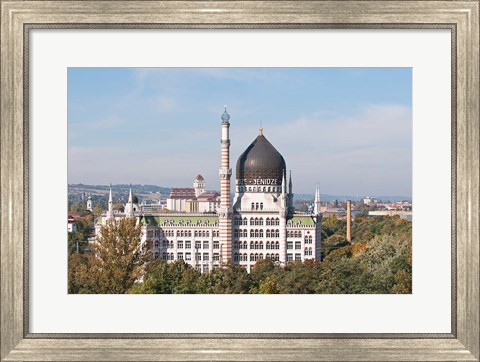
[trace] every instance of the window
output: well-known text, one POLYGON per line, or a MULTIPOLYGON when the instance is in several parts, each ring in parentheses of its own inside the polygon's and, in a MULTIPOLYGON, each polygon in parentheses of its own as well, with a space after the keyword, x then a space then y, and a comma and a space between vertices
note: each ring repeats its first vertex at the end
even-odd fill
POLYGON ((296 253, 295 256, 295 261, 301 261, 301 254, 300 253, 296 253))
POLYGON ((301 242, 297 241, 296 243, 295 241, 295 248, 296 250, 300 250, 301 248, 301 242))
MULTIPOLYGON (((213 261, 218 261, 220 260, 220 256, 219 253, 214 253, 213 256, 213 261)), ((236 258, 237 256, 237 262, 238 260, 238 254, 235 254, 236 258)))
POLYGON ((201 242, 199 241, 195 241, 195 247, 196 249, 200 249, 201 247, 201 242))
POLYGON ((288 250, 293 249, 293 242, 289 241, 287 243, 287 248, 288 250))
POLYGON ((254 225, 254 218, 250 218, 250 225, 254 225))
POLYGON ((179 260, 183 260, 183 253, 178 253, 177 256, 178 261, 179 260))
POLYGON ((255 261, 255 259, 253 258, 255 258, 254 254, 250 254, 250 261, 255 261))
POLYGON ((250 249, 254 249, 254 243, 252 240, 250 243, 250 249))
POLYGON ((254 230, 250 230, 250 237, 254 237, 254 230))
POLYGON ((190 252, 186 252, 185 255, 185 260, 191 260, 191 253, 190 252))
POLYGON ((258 223, 259 226, 263 226, 263 218, 259 218, 258 223))
POLYGON ((152 238, 153 236, 153 231, 149 230, 148 232, 147 230, 147 238, 152 238))
POLYGON ((208 261, 209 259, 209 253, 203 253, 203 259, 204 261, 208 261))
POLYGON ((271 233, 269 229, 267 229, 266 232, 266 237, 271 237, 271 233))
POLYGON ((219 241, 217 240, 218 241, 214 241, 213 244, 213 248, 215 249, 219 249, 219 241))
POLYGON ((275 221, 275 225, 277 225, 277 227, 280 223, 280 222, 279 218, 276 218, 275 221))
POLYGON ((254 233, 254 237, 257 238, 259 237, 259 232, 257 228, 254 233))
POLYGON ((270 243, 268 240, 266 243, 266 249, 270 249, 270 243))
POLYGON ((269 226, 270 226, 270 218, 266 218, 266 225, 269 226))
POLYGON ((185 241, 185 249, 191 249, 191 241, 185 241))
POLYGON ((275 237, 278 238, 279 236, 279 230, 277 230, 279 229, 275 230, 275 237))
POLYGON ((195 259, 196 261, 200 261, 201 259, 201 253, 195 253, 195 259))
POLYGON ((275 249, 279 249, 279 242, 277 242, 279 241, 275 242, 275 249))
POLYGON ((259 237, 261 237, 262 239, 263 235, 263 230, 259 230, 259 237))
POLYGON ((157 259, 159 255, 158 251, 157 253, 156 251, 154 254, 154 259, 157 259))
POLYGON ((239 233, 238 229, 234 229, 234 237, 237 238, 239 237, 239 233))
POLYGON ((208 241, 204 241, 203 244, 203 249, 209 249, 209 242, 208 241))
POLYGON ((287 261, 293 261, 293 254, 287 254, 287 261))
POLYGON ((261 240, 259 244, 259 249, 263 249, 263 243, 261 240))
POLYGON ((255 205, 253 202, 251 205, 251 210, 254 210, 255 205))
POLYGON ((257 249, 259 248, 259 246, 258 242, 255 242, 254 248, 257 249))
POLYGON ((279 254, 275 254, 275 258, 274 259, 275 261, 279 261, 280 257, 279 259, 279 254))
POLYGON ((177 248, 179 249, 183 249, 183 241, 178 241, 177 244, 177 248))
POLYGON ((263 210, 263 203, 260 203, 260 210, 263 210))
MULTIPOLYGON (((236 252, 234 255, 234 261, 239 261, 239 256, 236 252)), ((214 255, 214 261, 215 259, 215 253, 214 255)))
POLYGON ((157 241, 155 241, 155 248, 159 248, 159 242, 157 241))

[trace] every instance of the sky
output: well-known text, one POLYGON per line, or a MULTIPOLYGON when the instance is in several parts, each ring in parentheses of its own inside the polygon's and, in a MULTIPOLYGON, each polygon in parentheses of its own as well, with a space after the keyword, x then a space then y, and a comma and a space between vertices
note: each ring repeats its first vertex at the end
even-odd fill
POLYGON ((219 190, 219 183, 221 115, 226 104, 230 117, 230 162, 235 176, 235 166, 239 156, 257 136, 259 127, 263 127, 265 136, 283 156, 292 175, 294 194, 313 194, 318 183, 322 194, 368 196, 412 196, 412 77, 411 68, 68 68, 68 182, 90 184, 149 184, 167 187, 190 187, 196 174, 204 175, 207 190, 219 190))

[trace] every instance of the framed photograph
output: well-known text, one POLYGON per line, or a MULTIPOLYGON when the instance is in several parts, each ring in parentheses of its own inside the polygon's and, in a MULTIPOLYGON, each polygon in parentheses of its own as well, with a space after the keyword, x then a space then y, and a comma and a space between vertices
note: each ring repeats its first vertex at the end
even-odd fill
POLYGON ((237 2, 105 1, 92 2, 2 1, 1 40, 1 360, 120 360, 424 360, 479 361, 480 320, 479 303, 479 1, 365 1, 357 2, 297 1, 237 2))

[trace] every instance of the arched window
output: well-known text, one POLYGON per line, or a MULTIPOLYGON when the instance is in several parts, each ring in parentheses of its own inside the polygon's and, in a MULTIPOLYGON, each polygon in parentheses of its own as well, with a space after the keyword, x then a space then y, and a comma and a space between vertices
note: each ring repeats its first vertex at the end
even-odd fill
POLYGON ((253 202, 251 205, 251 210, 254 210, 255 205, 253 202))
POLYGON ((258 238, 259 237, 259 233, 257 228, 256 230, 255 228, 254 237, 258 238))
POLYGON ((259 209, 259 205, 258 201, 255 205, 255 209, 258 210, 259 209))
POLYGON ((263 254, 260 253, 258 257, 259 259, 263 259, 263 254))
POLYGON ((250 219, 250 225, 254 225, 254 219, 252 216, 250 219))
POLYGON ((271 233, 270 235, 270 229, 267 229, 266 232, 266 237, 270 237, 271 233))
POLYGON ((263 210, 263 202, 261 202, 260 205, 260 210, 263 210))
POLYGON ((263 230, 259 230, 259 237, 261 237, 262 239, 263 235, 263 230))
MULTIPOLYGON (((247 218, 244 218, 243 221, 243 225, 247 225, 247 218)), ((252 205, 253 205, 253 204, 252 203, 252 205)))
POLYGON ((250 249, 254 249, 254 243, 252 240, 250 243, 250 249))
POLYGON ((266 226, 270 226, 270 218, 266 218, 266 226))
POLYGON ((158 251, 157 253, 156 251, 154 254, 154 259, 157 259, 159 255, 158 251))
POLYGON ((254 260, 255 256, 252 252, 252 254, 250 254, 250 261, 256 261, 254 260))
POLYGON ((258 225, 263 226, 263 218, 259 218, 259 220, 257 221, 259 221, 258 225))
POLYGON ((270 243, 268 240, 266 243, 266 249, 270 249, 270 243))
POLYGON ((275 232, 275 237, 278 238, 279 236, 279 232, 278 228, 275 232))
POLYGON ((257 254, 255 254, 255 260, 253 261, 257 261, 259 259, 259 255, 257 254))
POLYGON ((259 246, 258 242, 255 242, 254 248, 257 249, 259 248, 259 246))
POLYGON ((275 244, 275 249, 279 249, 279 243, 278 240, 275 244))
POLYGON ((263 243, 261 240, 259 244, 259 249, 263 249, 263 243))
POLYGON ((277 227, 280 223, 280 222, 279 218, 276 218, 275 221, 275 225, 277 225, 277 227))
POLYGON ((243 246, 244 249, 247 249, 247 245, 248 245, 246 241, 244 241, 243 246))
POLYGON ((270 259, 270 255, 268 252, 266 255, 266 259, 270 259))

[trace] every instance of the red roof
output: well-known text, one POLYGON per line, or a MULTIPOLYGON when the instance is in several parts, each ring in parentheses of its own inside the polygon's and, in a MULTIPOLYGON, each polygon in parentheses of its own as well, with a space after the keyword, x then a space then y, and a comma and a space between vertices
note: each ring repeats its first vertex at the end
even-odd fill
POLYGON ((195 192, 193 188, 173 188, 170 193, 168 198, 173 199, 196 199, 195 192))
POLYGON ((214 191, 208 191, 203 193, 197 197, 197 200, 202 201, 214 201, 220 196, 219 193, 218 193, 214 191))
POLYGON ((201 176, 203 175, 201 175, 200 174, 196 176, 195 179, 195 180, 199 180, 203 181, 205 179, 201 176))

